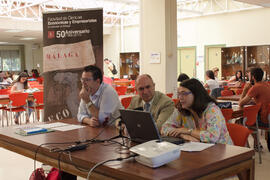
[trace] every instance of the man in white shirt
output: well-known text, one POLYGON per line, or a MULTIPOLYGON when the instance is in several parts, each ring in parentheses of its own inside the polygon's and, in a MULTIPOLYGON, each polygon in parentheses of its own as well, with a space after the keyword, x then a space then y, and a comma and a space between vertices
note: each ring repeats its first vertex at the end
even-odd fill
POLYGON ((219 88, 219 84, 218 83, 215 79, 213 71, 209 70, 207 71, 206 72, 206 82, 204 86, 205 88, 209 88, 212 92, 213 89, 219 88))
POLYGON ((81 100, 77 116, 78 121, 93 127, 97 127, 101 125, 107 125, 108 121, 113 120, 119 117, 120 115, 119 109, 122 107, 117 94, 113 87, 107 84, 103 83, 103 76, 101 70, 97 67, 92 65, 90 66, 86 66, 83 71, 81 80, 82 84, 82 88, 79 95, 81 100))

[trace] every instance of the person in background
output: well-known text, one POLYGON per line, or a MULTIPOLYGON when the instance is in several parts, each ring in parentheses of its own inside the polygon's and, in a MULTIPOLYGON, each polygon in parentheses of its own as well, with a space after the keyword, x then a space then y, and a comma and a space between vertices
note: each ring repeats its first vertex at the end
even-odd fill
POLYGON ((204 86, 205 88, 209 88, 211 92, 213 89, 219 88, 219 84, 215 79, 215 77, 213 71, 209 70, 207 71, 206 72, 206 82, 204 86))
POLYGON ((24 72, 25 73, 27 74, 27 77, 29 77, 29 74, 27 69, 25 69, 24 72))
MULTIPOLYGON (((239 103, 239 105, 243 107, 244 105, 249 104, 252 99, 254 99, 256 104, 261 104, 261 108, 257 118, 259 127, 269 127, 268 116, 268 107, 270 103, 270 87, 269 83, 265 82, 262 81, 264 73, 262 69, 260 68, 251 68, 250 71, 249 76, 250 82, 246 83, 241 96, 239 103)), ((258 146, 257 139, 253 133, 254 141, 254 149, 258 151, 258 146)), ((269 137, 269 133, 268 133, 266 137, 268 136, 269 137)), ((268 143, 269 145, 269 138, 267 144, 268 143)))
MULTIPOLYGON (((29 85, 27 80, 28 76, 25 72, 21 72, 18 77, 13 83, 14 83, 12 87, 11 88, 10 92, 12 93, 25 92, 23 91, 29 88, 29 85)), ((29 108, 27 109, 28 113, 26 116, 26 122, 29 122, 29 118, 33 110, 29 108)), ((22 112, 19 112, 15 114, 15 123, 17 124, 19 123, 18 119, 21 113, 22 112)), ((32 101, 28 101, 28 107, 33 106, 33 102, 32 101)))
POLYGON ((186 140, 197 142, 199 141, 207 143, 212 143, 233 144, 230 136, 226 126, 226 123, 221 111, 217 105, 215 100, 211 97, 210 97, 200 81, 192 78, 181 83, 178 89, 178 97, 180 102, 174 112, 167 121, 163 124, 162 128, 161 133, 166 136, 180 137, 186 140))
POLYGON ((218 81, 219 81, 218 77, 219 69, 218 67, 214 67, 212 70, 214 74, 215 80, 218 81))
POLYGON ((4 81, 10 84, 12 84, 13 80, 12 78, 12 74, 7 71, 5 73, 4 81))
POLYGON ((132 97, 132 99, 128 109, 142 109, 145 111, 149 111, 153 117, 159 131, 160 131, 161 128, 163 123, 168 119, 173 112, 174 110, 174 103, 171 98, 170 98, 164 94, 158 91, 155 91, 155 84, 151 76, 147 74, 143 74, 139 76, 138 76, 135 82, 135 89, 137 90, 138 94, 138 95, 132 97))
POLYGON ((81 78, 82 88, 79 95, 81 99, 78 111, 77 118, 79 122, 86 124, 92 127, 97 127, 101 125, 105 125, 111 120, 117 119, 120 115, 119 109, 123 107, 122 106, 117 93, 113 88, 113 87, 103 82, 103 75, 100 69, 95 66, 91 65, 85 67, 81 78))
POLYGON ((181 73, 178 77, 177 81, 180 82, 182 82, 187 79, 190 79, 188 75, 184 73, 181 73))
POLYGON ((118 74, 117 73, 117 69, 116 71, 115 66, 112 62, 112 61, 107 58, 104 59, 104 60, 106 68, 105 68, 107 71, 107 73, 106 73, 108 77, 112 77, 110 78, 114 79, 114 75, 118 74))
POLYGON ((238 82, 236 81, 242 82, 243 81, 242 72, 243 71, 239 70, 235 73, 235 75, 231 77, 228 81, 229 82, 238 82))
POLYGON ((32 77, 35 78, 39 78, 40 76, 37 69, 33 69, 31 70, 32 74, 32 77))

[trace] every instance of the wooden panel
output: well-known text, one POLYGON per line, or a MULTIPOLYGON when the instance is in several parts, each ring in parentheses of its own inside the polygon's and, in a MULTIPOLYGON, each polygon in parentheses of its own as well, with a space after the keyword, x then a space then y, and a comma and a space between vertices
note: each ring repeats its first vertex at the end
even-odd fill
POLYGON ((120 53, 120 61, 121 59, 120 66, 120 78, 123 78, 124 75, 128 75, 129 78, 134 79, 139 75, 139 69, 140 71, 139 63, 139 52, 132 52, 128 53, 120 53))

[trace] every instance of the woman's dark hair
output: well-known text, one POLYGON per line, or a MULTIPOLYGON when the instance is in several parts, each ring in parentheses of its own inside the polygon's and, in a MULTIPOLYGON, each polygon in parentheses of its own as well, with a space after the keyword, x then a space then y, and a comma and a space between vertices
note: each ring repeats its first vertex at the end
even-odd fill
MULTIPOLYGON (((196 79, 192 78, 193 79, 186 80, 179 85, 190 90, 192 93, 194 97, 194 100, 192 105, 191 108, 192 109, 197 113, 199 117, 202 117, 202 113, 204 112, 208 105, 208 103, 212 102, 216 104, 217 104, 215 100, 211 97, 209 95, 205 88, 203 86, 201 82, 196 79)), ((187 115, 190 115, 190 112, 184 111, 183 113, 187 115)))
POLYGON ((33 78, 37 78, 40 77, 37 69, 32 69, 32 74, 33 78))
POLYGON ((188 75, 184 73, 181 73, 178 77, 177 81, 179 82, 183 82, 185 80, 190 79, 188 75))
POLYGON ((103 75, 101 70, 96 66, 91 65, 89 66, 84 67, 84 72, 91 72, 94 80, 100 79, 100 85, 103 81, 103 75))
POLYGON ((239 69, 238 72, 237 70, 235 74, 236 80, 236 81, 240 81, 243 80, 242 73, 241 69, 240 71, 239 69), (237 76, 237 73, 240 72, 241 75, 239 79, 237 76))
MULTIPOLYGON (((28 77, 28 76, 25 72, 21 72, 19 75, 19 77, 17 78, 15 82, 20 82, 21 78, 24 77, 28 77)), ((28 80, 27 80, 23 83, 24 85, 24 89, 28 89, 29 88, 28 85, 28 80)))
POLYGON ((212 70, 210 70, 206 71, 207 78, 208 77, 211 79, 215 80, 215 78, 214 74, 212 70))

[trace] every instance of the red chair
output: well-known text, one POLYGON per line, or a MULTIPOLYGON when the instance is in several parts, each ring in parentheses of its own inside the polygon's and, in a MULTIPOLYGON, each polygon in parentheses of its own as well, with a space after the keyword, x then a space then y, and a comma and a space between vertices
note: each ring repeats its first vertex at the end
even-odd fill
POLYGON ((261 154, 261 148, 259 144, 260 144, 259 135, 258 129, 259 129, 258 125, 257 116, 261 106, 261 104, 256 104, 258 105, 253 105, 244 107, 243 118, 243 125, 247 127, 248 128, 253 131, 252 133, 256 134, 257 143, 258 143, 259 161, 260 165, 262 163, 261 154))
POLYGON ((126 98, 122 98, 121 101, 121 102, 125 109, 128 107, 132 99, 132 97, 124 97, 126 98))
POLYGON ((221 96, 229 96, 233 95, 233 91, 229 90, 222 90, 221 92, 221 96))
POLYGON ((228 90, 228 86, 223 86, 224 90, 228 90))
POLYGON ((235 93, 237 94, 235 95, 241 95, 243 91, 243 89, 237 89, 235 93))
POLYGON ((39 84, 43 84, 44 78, 42 77, 38 77, 37 80, 39 83, 39 84))
POLYGON ((248 137, 252 132, 247 128, 243 126, 238 124, 226 123, 227 127, 228 130, 231 138, 234 144, 234 145, 239 146, 245 147, 247 143, 248 137))
POLYGON ((172 98, 173 94, 174 93, 167 93, 166 95, 171 98, 172 98))
POLYGON ((211 91, 210 89, 207 89, 208 95, 210 95, 211 91))
POLYGON ((38 91, 40 92, 35 92, 33 93, 34 99, 34 107, 30 107, 28 108, 34 109, 35 113, 35 119, 39 120, 39 111, 44 109, 44 102, 43 93, 44 95, 43 91, 38 91))
POLYGON ((135 87, 135 80, 132 80, 130 83, 131 86, 134 87, 135 87))
POLYGON ((177 106, 179 102, 179 99, 172 99, 174 102, 175 106, 177 106))
POLYGON ((119 96, 120 95, 125 95, 127 90, 127 87, 125 86, 116 86, 115 88, 119 96))
POLYGON ((226 122, 227 122, 232 119, 232 115, 233 111, 232 109, 221 109, 221 110, 226 122))
MULTIPOLYGON (((28 94, 29 93, 11 93, 13 94, 9 94, 9 97, 10 101, 7 108, 4 109, 4 111, 9 111, 10 113, 10 121, 12 125, 12 112, 18 113, 19 112, 26 112, 26 109, 22 106, 26 105, 28 106, 27 102, 28 94)), ((20 117, 19 119, 19 123, 21 123, 20 121, 20 117)), ((7 126, 8 124, 8 119, 7 121, 7 126)))

